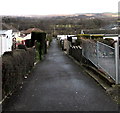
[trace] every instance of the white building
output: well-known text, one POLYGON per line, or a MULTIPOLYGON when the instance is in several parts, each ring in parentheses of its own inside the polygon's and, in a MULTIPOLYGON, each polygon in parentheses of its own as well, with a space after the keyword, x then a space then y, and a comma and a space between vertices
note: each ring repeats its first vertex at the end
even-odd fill
POLYGON ((5 53, 3 52, 12 51, 12 30, 0 30, 0 56, 3 54, 5 53))
POLYGON ((12 33, 13 37, 15 37, 16 38, 20 36, 20 32, 14 32, 12 33))
POLYGON ((57 35, 57 38, 60 40, 64 40, 68 38, 66 37, 74 37, 76 35, 57 35))

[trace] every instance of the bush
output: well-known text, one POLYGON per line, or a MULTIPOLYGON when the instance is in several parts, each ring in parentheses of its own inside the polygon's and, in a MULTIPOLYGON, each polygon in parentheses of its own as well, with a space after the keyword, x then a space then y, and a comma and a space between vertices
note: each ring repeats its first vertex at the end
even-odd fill
POLYGON ((33 49, 27 49, 27 51, 26 51, 23 49, 17 49, 19 50, 15 50, 12 52, 8 52, 4 53, 4 55, 2 57, 2 92, 3 98, 7 95, 15 90, 17 86, 19 86, 23 81, 24 76, 31 70, 34 65, 35 59, 35 50, 33 49))
POLYGON ((21 44, 19 44, 18 47, 18 49, 23 49, 27 50, 26 46, 21 44))

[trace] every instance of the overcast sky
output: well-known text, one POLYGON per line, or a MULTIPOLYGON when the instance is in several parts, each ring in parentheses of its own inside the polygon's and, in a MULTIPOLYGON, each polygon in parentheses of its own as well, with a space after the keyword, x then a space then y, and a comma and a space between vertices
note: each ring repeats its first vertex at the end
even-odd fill
POLYGON ((111 12, 118 12, 118 4, 119 0, 1 0, 0 3, 0 15, 41 15, 58 14, 66 14, 83 13, 94 13, 111 12))

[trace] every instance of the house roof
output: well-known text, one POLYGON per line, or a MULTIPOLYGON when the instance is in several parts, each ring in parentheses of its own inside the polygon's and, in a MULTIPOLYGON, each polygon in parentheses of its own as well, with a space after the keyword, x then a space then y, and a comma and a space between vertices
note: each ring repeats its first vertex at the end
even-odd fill
POLYGON ((0 30, 0 35, 9 34, 7 33, 12 33, 12 30, 0 30))
POLYGON ((38 28, 30 28, 27 30, 22 32, 22 33, 27 34, 29 34, 33 32, 45 32, 43 31, 38 28))
POLYGON ((0 30, 0 34, 5 34, 6 30, 0 30))
POLYGON ((13 32, 18 32, 19 30, 13 26, 5 23, 2 23, 2 30, 11 30, 12 28, 13 32))

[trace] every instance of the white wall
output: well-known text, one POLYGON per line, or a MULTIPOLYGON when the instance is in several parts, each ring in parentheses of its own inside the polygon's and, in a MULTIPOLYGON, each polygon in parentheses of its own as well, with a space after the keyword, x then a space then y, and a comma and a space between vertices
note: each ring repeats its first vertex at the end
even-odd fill
POLYGON ((2 54, 2 35, 0 35, 0 57, 2 54))
POLYGON ((0 33, 0 57, 3 53, 4 55, 4 52, 8 51, 12 51, 12 30, 1 30, 0 33))
POLYGON ((14 37, 16 38, 20 36, 20 32, 13 32, 14 37))
POLYGON ((57 35, 57 38, 61 39, 59 40, 64 40, 68 38, 66 37, 74 36, 76 35, 57 35))

